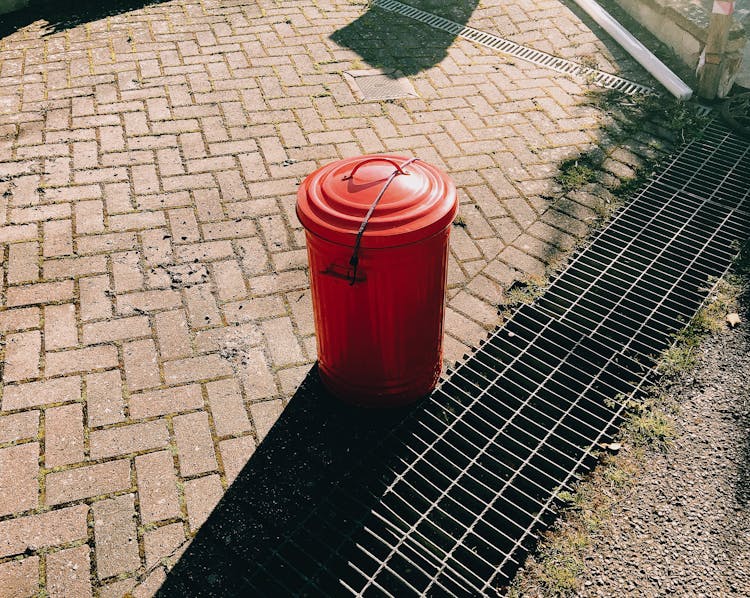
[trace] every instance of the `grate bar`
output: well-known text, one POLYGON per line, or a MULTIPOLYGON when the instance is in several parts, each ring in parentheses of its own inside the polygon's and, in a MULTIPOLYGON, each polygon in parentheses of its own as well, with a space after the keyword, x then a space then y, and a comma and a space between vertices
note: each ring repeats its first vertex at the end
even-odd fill
MULTIPOLYGON (((512 447, 522 447, 523 452, 529 452, 534 449, 527 444, 517 441, 511 441, 504 445, 496 442, 493 446, 496 452, 485 455, 480 455, 482 462, 479 468, 491 473, 484 462, 497 466, 501 466, 505 469, 509 469, 509 464, 500 460, 500 456, 508 457, 509 462, 520 461, 520 457, 512 451, 512 447)), ((560 478, 552 474, 549 470, 554 470, 558 476, 565 474, 565 468, 558 463, 546 457, 540 458, 549 468, 545 469, 540 465, 535 464, 528 467, 538 479, 532 483, 541 491, 547 491, 546 485, 542 482, 552 482, 557 486, 560 478)), ((463 437, 464 443, 474 448, 479 448, 481 440, 488 440, 487 436, 477 431, 478 440, 467 440, 463 437)), ((562 454, 560 459, 568 459, 568 455, 562 454)), ((434 454, 441 455, 440 449, 436 449, 434 454)), ((425 441, 425 449, 429 448, 425 441)), ((467 461, 464 454, 463 462, 467 461)), ((434 425, 440 425, 439 420, 434 425)), ((416 453, 416 449, 411 449, 416 453)))
MULTIPOLYGON (((643 233, 642 232, 637 235, 629 239, 624 246, 610 263, 606 265, 602 271, 591 284, 592 287, 598 283, 614 266, 615 264, 620 262, 628 250, 633 250, 636 242, 643 233)), ((647 231, 649 226, 658 221, 658 215, 670 204, 663 204, 654 216, 653 215, 644 226, 642 230, 647 231)), ((581 299, 577 298, 573 302, 561 316, 563 318, 567 317, 574 309, 581 299)), ((660 262, 660 259, 664 254, 669 244, 661 249, 658 255, 653 259, 649 265, 660 262)), ((633 284, 633 287, 644 277, 642 272, 633 284)), ((615 308, 613 306, 603 319, 611 316, 615 308)), ((684 230, 687 224, 685 222, 675 236, 684 230)), ((719 150, 717 147, 714 152, 719 150)), ((597 327, 594 332, 599 328, 597 327)))
MULTIPOLYGON (((572 416, 578 428, 573 427, 569 428, 570 432, 582 435, 581 427, 593 431, 598 430, 601 424, 609 421, 593 411, 593 410, 578 405, 584 416, 589 416, 589 422, 579 417, 572 416)), ((539 402, 547 406, 548 410, 546 413, 540 408, 534 407, 530 407, 537 417, 543 416, 551 410, 553 411, 558 407, 553 402, 545 399, 540 399, 539 402)), ((490 382, 486 375, 479 372, 473 367, 471 362, 467 362, 466 367, 456 372, 455 376, 461 375, 463 377, 461 373, 464 369, 468 370, 471 374, 476 374, 476 378, 482 378, 486 382, 490 382)), ((545 387, 545 391, 549 393, 552 397, 559 400, 563 404, 572 400, 565 397, 562 393, 545 387)), ((566 390, 575 397, 579 391, 568 386, 563 382, 557 380, 555 384, 563 390, 566 390)), ((524 387, 513 380, 507 380, 506 388, 511 387, 516 388, 520 391, 524 390, 524 387)), ((530 386, 536 384, 534 380, 527 374, 521 373, 520 377, 529 382, 530 386)), ((600 408, 600 411, 605 411, 611 415, 615 411, 605 406, 600 408)), ((590 374, 577 368, 582 378, 586 377, 590 374)), ((603 398, 608 396, 600 391, 591 390, 603 398)), ((542 373, 532 366, 530 370, 542 373)), ((565 364, 567 370, 570 363, 566 361, 565 364)), ((503 351, 503 355, 511 355, 507 352, 503 351)), ((498 361, 490 356, 490 360, 498 361)), ((613 387, 605 382, 605 386, 613 387)), ((555 356, 550 355, 550 358, 555 359, 555 356)), ((530 423, 535 420, 529 419, 530 423)), ((473 381, 472 384, 478 387, 473 381)))
MULTIPOLYGON (((575 405, 574 401, 568 408, 560 419, 559 418, 546 435, 540 442, 539 449, 546 443, 548 443, 555 430, 570 413, 575 405)), ((494 504, 491 501, 480 515, 478 519, 470 526, 469 526, 464 534, 459 540, 458 544, 462 543, 473 529, 476 524, 482 519, 486 512, 494 504)), ((504 493, 512 483, 521 467, 509 479, 505 481, 497 493, 497 497, 503 496, 504 493)), ((600 370, 593 379, 588 384, 586 388, 581 394, 585 395, 586 391, 590 389, 599 375, 600 370)), ((512 552, 506 555, 505 560, 501 563, 500 568, 502 568, 506 561, 511 558, 512 552)), ((524 465, 528 464, 532 457, 536 452, 536 450, 525 460, 524 465)), ((434 582, 426 588, 425 593, 428 593, 434 582)), ((523 537, 517 539, 517 547, 523 538, 523 537)), ((559 364, 555 369, 555 371, 560 368, 559 364)), ((539 524, 538 520, 533 524, 539 524)), ((445 560, 442 565, 445 566, 445 560)), ((456 480, 456 484, 460 480, 456 480)), ((576 351, 574 346, 573 351, 576 351)), ((584 454, 586 451, 582 451, 584 454)))
MULTIPOLYGON (((526 397, 522 405, 498 428, 490 439, 490 443, 482 447, 472 463, 478 458, 485 455, 491 446, 503 432, 507 432, 508 427, 515 424, 515 419, 532 400, 537 397, 540 388, 544 388, 544 382, 526 397)), ((453 421, 432 441, 423 454, 407 465, 401 476, 405 476, 416 469, 420 462, 429 458, 438 443, 445 440, 448 433, 454 430, 461 417, 458 417, 453 421)), ((559 419, 527 456, 516 471, 521 470, 528 465, 541 454, 540 451, 545 447, 555 430, 561 424, 559 419)), ((462 415, 465 416, 474 405, 484 397, 489 387, 482 389, 476 397, 471 397, 471 402, 462 415)), ((463 481, 463 477, 458 475, 435 501, 440 500, 453 488, 463 481)), ((509 487, 516 476, 517 471, 511 477, 503 483, 494 500, 498 500, 509 487)), ((367 581, 358 595, 360 595, 373 585, 371 581, 377 578, 378 573, 383 570, 384 564, 381 564, 378 570, 367 581)), ((494 501, 491 501, 484 509, 480 517, 471 525, 467 528, 462 539, 473 530, 473 526, 486 515, 487 510, 491 507, 494 501)), ((559 370, 564 362, 558 362, 546 376, 545 382, 551 379, 559 370)), ((400 545, 394 546, 385 558, 384 563, 393 557, 399 549, 400 545)), ((417 526, 421 523, 421 519, 413 523, 406 535, 416 532, 417 526)), ((511 367, 518 362, 528 349, 524 349, 511 363, 511 367)), ((441 566, 443 571, 447 565, 449 555, 446 555, 441 566)), ((572 402, 563 416, 568 415, 576 404, 572 402)), ((502 374, 500 372, 493 381, 495 385, 502 374)), ((457 542, 453 549, 455 551, 461 546, 461 542, 457 542)), ((397 481, 388 489, 392 491, 397 481)), ((429 515, 430 507, 423 516, 429 515)), ((588 385, 588 389, 593 384, 593 380, 588 385)), ((514 545, 513 552, 518 548, 514 545)), ((582 342, 581 338, 576 344, 582 342)))

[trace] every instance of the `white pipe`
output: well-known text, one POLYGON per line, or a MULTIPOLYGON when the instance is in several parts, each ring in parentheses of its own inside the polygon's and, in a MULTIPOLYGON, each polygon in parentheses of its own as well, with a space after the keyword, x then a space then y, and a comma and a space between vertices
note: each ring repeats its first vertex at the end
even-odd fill
POLYGON ((679 99, 684 101, 690 99, 694 91, 684 82, 606 11, 593 0, 574 0, 578 6, 582 9, 616 41, 640 64, 650 73, 671 93, 679 99))

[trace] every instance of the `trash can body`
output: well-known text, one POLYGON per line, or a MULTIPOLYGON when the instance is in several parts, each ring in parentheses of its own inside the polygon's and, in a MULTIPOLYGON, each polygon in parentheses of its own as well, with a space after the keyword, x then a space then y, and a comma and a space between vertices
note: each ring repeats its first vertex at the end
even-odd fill
POLYGON ((424 396, 433 389, 441 373, 443 327, 450 225, 457 211, 455 186, 446 174, 421 161, 411 163, 393 177, 398 167, 409 161, 407 157, 379 155, 345 160, 326 166, 312 174, 303 182, 298 195, 297 212, 306 232, 319 367, 322 381, 334 395, 347 402, 372 407, 405 405, 424 396), (368 211, 381 192, 381 196, 357 242, 357 238, 368 211))

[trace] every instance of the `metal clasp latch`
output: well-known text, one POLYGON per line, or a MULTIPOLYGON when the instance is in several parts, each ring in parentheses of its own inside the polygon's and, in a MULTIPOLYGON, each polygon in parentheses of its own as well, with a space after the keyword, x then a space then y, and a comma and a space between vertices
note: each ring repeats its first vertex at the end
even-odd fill
POLYGON ((330 264, 326 269, 321 271, 321 274, 344 280, 353 284, 352 282, 353 278, 355 282, 363 282, 367 280, 366 273, 354 269, 350 267, 336 264, 330 264))

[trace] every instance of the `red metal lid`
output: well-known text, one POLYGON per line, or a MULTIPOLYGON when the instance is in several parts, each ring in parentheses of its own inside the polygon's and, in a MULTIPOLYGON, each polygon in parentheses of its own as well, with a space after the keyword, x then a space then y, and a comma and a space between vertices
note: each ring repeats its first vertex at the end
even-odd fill
MULTIPOLYGON (((309 232, 332 242, 353 246, 359 229, 367 213, 391 175, 411 158, 402 156, 378 154, 347 159, 327 165, 309 175, 300 186, 297 199, 297 215, 302 224, 309 232)), ((361 247, 372 248, 398 246, 426 239, 452 223, 458 208, 455 186, 450 177, 435 167, 422 161, 416 161, 405 166, 403 174, 398 174, 387 188, 369 220, 361 242, 361 247)))

